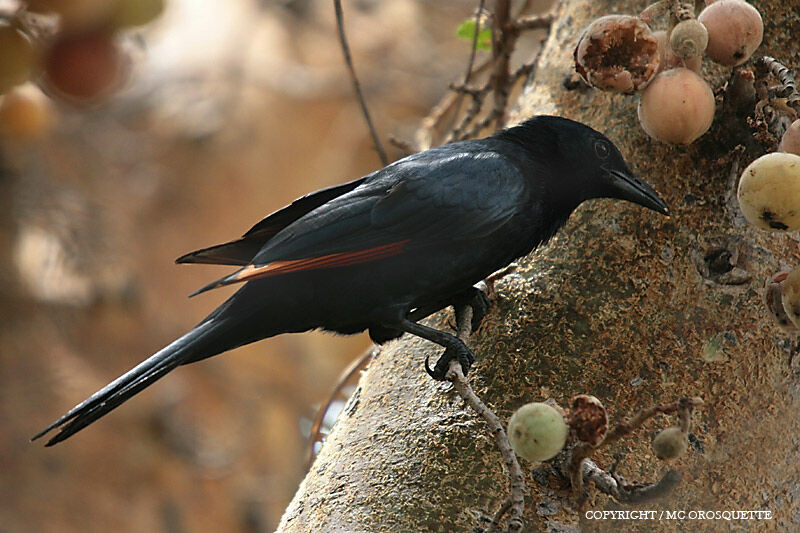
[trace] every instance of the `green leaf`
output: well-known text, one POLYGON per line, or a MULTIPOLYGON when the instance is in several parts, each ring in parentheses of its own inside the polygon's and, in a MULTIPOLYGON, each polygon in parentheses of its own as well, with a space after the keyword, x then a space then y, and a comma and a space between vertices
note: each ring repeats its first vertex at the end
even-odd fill
MULTIPOLYGON (((474 38, 476 27, 476 23, 474 18, 470 18, 461 23, 457 29, 457 37, 470 41, 471 43, 474 38)), ((491 50, 491 37, 492 35, 490 27, 481 26, 478 35, 476 46, 478 50, 491 50)))

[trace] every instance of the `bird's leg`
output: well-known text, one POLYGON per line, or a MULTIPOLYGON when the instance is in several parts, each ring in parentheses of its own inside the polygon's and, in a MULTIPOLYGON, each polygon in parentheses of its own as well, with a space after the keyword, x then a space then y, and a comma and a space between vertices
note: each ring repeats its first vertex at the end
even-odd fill
POLYGON ((443 381, 451 361, 456 360, 460 363, 463 373, 467 373, 474 362, 475 357, 471 350, 458 338, 448 333, 426 326, 405 319, 396 326, 400 329, 445 347, 445 351, 440 357, 432 370, 429 366, 429 358, 425 362, 425 368, 429 375, 436 380, 443 381))
POLYGON ((473 332, 477 330, 483 319, 488 313, 491 302, 486 293, 482 290, 475 287, 471 287, 457 295, 451 304, 456 308, 462 305, 469 305, 472 309, 471 331, 473 332))
MULTIPOLYGON (((479 327, 482 320, 488 312, 490 301, 486 294, 481 290, 475 287, 469 288, 451 297, 439 301, 433 304, 417 307, 406 315, 406 319, 410 322, 415 323, 426 318, 450 305, 456 308, 468 304, 473 310, 473 317, 471 323, 471 331, 475 331, 479 327)), ((401 329, 396 325, 383 324, 370 326, 369 331, 370 336, 375 343, 381 344, 389 340, 399 337, 405 329, 401 329)))
POLYGON ((450 305, 457 307, 461 305, 468 305, 473 308, 472 331, 476 331, 488 311, 491 303, 485 292, 475 287, 470 287, 448 299, 429 306, 423 306, 415 309, 407 315, 407 319, 413 322, 417 322, 450 305))
POLYGON ((458 360, 462 367, 465 376, 474 362, 475 357, 471 350, 461 340, 455 336, 433 328, 416 323, 449 305, 457 308, 468 304, 473 310, 470 330, 475 331, 487 313, 490 305, 490 300, 483 291, 475 287, 469 288, 445 300, 426 306, 422 306, 413 310, 399 325, 392 327, 415 335, 445 347, 445 352, 439 359, 433 369, 430 369, 427 358, 425 364, 426 371, 435 379, 440 381, 444 380, 451 360, 458 360))

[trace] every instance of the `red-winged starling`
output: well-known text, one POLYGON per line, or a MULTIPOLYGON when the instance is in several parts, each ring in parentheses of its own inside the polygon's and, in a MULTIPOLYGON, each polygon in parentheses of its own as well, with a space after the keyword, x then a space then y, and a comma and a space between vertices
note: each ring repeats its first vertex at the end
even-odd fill
POLYGON ((360 179, 309 194, 261 220, 240 239, 183 255, 177 263, 207 263, 239 266, 238 271, 200 289, 197 293, 233 283, 244 283, 241 288, 194 328, 82 402, 33 438, 38 439, 55 428, 61 429, 46 445, 59 443, 101 417, 178 366, 198 361, 255 341, 284 333, 322 329, 349 335, 366 330, 378 344, 410 332, 446 348, 433 370, 424 366, 435 379, 443 379, 449 362, 456 358, 467 372, 475 357, 455 335, 420 324, 419 320, 449 305, 472 304, 478 321, 485 312, 486 298, 473 285, 549 240, 583 201, 595 198, 621 198, 667 215, 668 207, 655 191, 632 173, 616 146, 603 135, 581 123, 554 116, 538 116, 484 139, 456 142, 405 157, 360 179))

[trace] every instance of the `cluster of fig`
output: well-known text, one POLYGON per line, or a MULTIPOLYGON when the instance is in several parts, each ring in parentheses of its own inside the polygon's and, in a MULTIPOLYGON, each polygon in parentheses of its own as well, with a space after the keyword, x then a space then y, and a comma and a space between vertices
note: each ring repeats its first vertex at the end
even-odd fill
POLYGON ((621 15, 608 15, 595 20, 583 33, 574 52, 576 71, 591 85, 602 90, 630 94, 639 93, 638 118, 645 132, 654 139, 671 144, 690 144, 706 132, 713 122, 716 104, 712 89, 702 76, 701 65, 703 56, 724 66, 737 66, 747 61, 763 40, 763 24, 759 11, 743 0, 707 0, 705 8, 695 18, 694 3, 677 0, 662 0, 644 10, 639 16, 621 15), (660 10, 669 12, 668 30, 652 31, 651 26, 660 10))
MULTIPOLYGON (((608 417, 604 406, 596 397, 589 395, 577 395, 572 400, 570 409, 566 412, 559 407, 544 403, 530 403, 522 406, 512 416, 508 425, 508 434, 511 445, 516 454, 530 461, 543 461, 554 458, 564 447, 570 434, 579 442, 595 449, 604 443, 608 430, 608 417)), ((683 426, 664 429, 654 438, 653 445, 656 456, 663 460, 671 460, 682 456, 688 448, 688 420, 683 426)))
POLYGON ((542 461, 550 459, 559 453, 564 447, 570 433, 580 442, 587 443, 594 447, 598 446, 604 439, 608 428, 608 419, 604 406, 596 397, 588 395, 579 395, 573 398, 570 410, 566 412, 558 406, 545 403, 530 403, 522 406, 511 417, 508 427, 508 434, 511 445, 516 454, 531 461, 542 461))
MULTIPOLYGON (((737 192, 738 202, 743 215, 748 222, 759 229, 774 233, 794 232, 800 229, 800 120, 795 120, 783 134, 777 151, 759 157, 747 166, 740 177, 737 192)), ((776 273, 767 281, 763 294, 764 303, 770 315, 783 331, 800 333, 800 268, 791 271, 785 270, 776 273)))
POLYGON ((164 9, 164 0, 18 0, 2 6, 8 9, 0 14, 0 133, 14 138, 35 138, 45 133, 52 122, 52 107, 47 97, 77 105, 93 104, 110 96, 124 84, 130 69, 130 59, 120 44, 120 32, 147 24, 157 18, 164 9))

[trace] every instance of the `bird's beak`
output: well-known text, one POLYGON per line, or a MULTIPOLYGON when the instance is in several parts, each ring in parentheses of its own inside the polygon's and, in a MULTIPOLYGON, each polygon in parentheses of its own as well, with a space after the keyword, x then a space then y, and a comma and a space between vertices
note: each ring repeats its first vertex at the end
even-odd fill
POLYGON ((607 170, 607 178, 612 192, 610 196, 629 201, 658 212, 665 215, 669 215, 669 209, 667 205, 659 195, 648 185, 642 181, 632 173, 615 170, 607 170))

